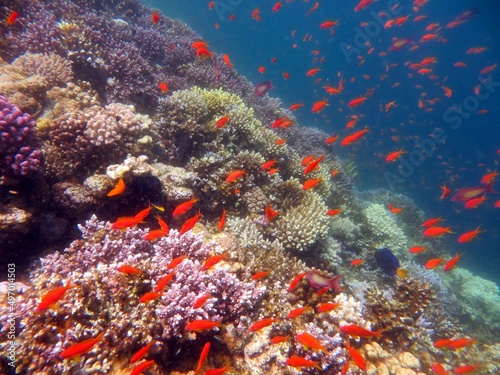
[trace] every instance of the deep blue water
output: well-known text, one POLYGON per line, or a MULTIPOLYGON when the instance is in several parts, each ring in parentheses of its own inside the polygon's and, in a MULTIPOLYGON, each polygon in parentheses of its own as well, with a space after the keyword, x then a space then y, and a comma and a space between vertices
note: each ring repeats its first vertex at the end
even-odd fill
MULTIPOLYGON (((143 1, 169 17, 184 21, 209 42, 212 51, 228 54, 236 69, 254 83, 271 80, 276 88, 269 95, 281 98, 286 107, 294 103, 303 103, 304 107, 295 112, 300 125, 318 127, 330 133, 345 135, 368 126, 370 130, 366 137, 355 145, 343 148, 336 146, 333 151, 356 162, 360 177, 358 185, 360 189, 391 188, 414 199, 429 217, 443 216, 456 234, 447 236, 450 253, 463 252, 461 265, 482 276, 500 283, 500 209, 493 206, 500 196, 489 194, 485 203, 476 210, 464 209, 462 203, 438 200, 444 183, 453 190, 478 185, 483 174, 497 169, 500 156, 500 68, 493 70, 488 87, 480 82, 489 76, 478 74, 484 67, 500 62, 498 16, 500 12, 500 3, 492 0, 447 2, 431 0, 416 13, 412 1, 389 1, 379 0, 360 12, 353 11, 357 1, 321 1, 316 12, 305 15, 316 1, 285 1, 277 13, 270 12, 276 1, 215 0, 215 9, 208 10, 208 0, 184 2, 173 0, 143 1), (431 69, 435 79, 419 74, 407 65, 418 62, 427 57, 435 57, 438 62, 425 67, 431 69), (445 28, 446 24, 454 20, 462 11, 475 8, 479 11, 471 19, 454 28, 445 28), (468 244, 457 244, 458 234, 475 229, 479 224, 485 232, 468 244), (432 23, 439 23, 438 39, 422 43, 418 40, 426 33, 425 28, 432 23), (381 24, 387 20, 382 11, 394 18, 409 15, 409 20, 402 25, 385 29, 381 24), (416 42, 396 51, 388 51, 393 37, 410 38, 416 42), (322 87, 327 84, 337 87, 340 74, 345 81, 341 95, 329 96, 322 87), (383 160, 387 154, 403 147, 408 153, 395 163, 387 163, 383 160), (373 93, 361 106, 350 109, 347 102, 366 93, 371 89, 373 93), (311 112, 312 103, 326 98, 330 105, 317 115, 311 112), (318 26, 326 20, 340 20, 333 35, 318 26), (353 129, 344 129, 350 115, 358 115, 360 119, 353 129), (465 54, 470 47, 487 47, 486 51, 479 54, 465 54), (261 23, 252 19, 251 15, 256 6, 260 8, 261 23), (322 70, 313 77, 306 77, 306 71, 317 66, 322 70), (395 100, 397 105, 388 112, 384 111, 384 105, 395 100), (445 97, 442 85, 452 89, 452 97, 445 97), (468 64, 463 69, 452 65, 457 62, 468 64), (261 65, 267 69, 264 75, 256 71, 261 65), (419 15, 427 15, 423 21, 412 21, 419 15), (480 85, 480 96, 474 95, 474 87, 480 85), (282 72, 289 72, 290 80, 283 79, 282 72), (418 105, 419 97, 426 106, 421 109, 418 105), (433 105, 424 101, 437 99, 433 105), (422 158, 422 148, 429 150, 422 158), (269 61, 274 57, 278 60, 274 64, 269 61), (477 114, 481 110, 488 110, 485 114, 477 114), (304 42, 305 35, 313 37, 304 42), (451 108, 462 108, 459 113, 451 108), (323 57, 325 62, 314 61, 323 57), (318 77, 322 82, 314 83, 318 77)), ((498 181, 495 189, 500 190, 498 181)))

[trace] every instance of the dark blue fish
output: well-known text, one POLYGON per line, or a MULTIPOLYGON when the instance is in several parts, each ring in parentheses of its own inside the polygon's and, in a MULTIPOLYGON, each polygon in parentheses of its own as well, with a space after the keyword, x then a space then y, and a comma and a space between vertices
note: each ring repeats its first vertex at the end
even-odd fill
POLYGON ((392 277, 396 276, 398 270, 400 266, 399 260, 397 258, 389 249, 384 247, 384 248, 377 249, 375 253, 375 257, 377 264, 386 275, 392 277))

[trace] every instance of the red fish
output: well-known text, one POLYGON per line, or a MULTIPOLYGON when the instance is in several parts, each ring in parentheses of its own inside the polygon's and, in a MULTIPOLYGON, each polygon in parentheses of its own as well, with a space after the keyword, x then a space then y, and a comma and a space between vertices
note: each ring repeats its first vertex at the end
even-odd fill
POLYGON ((481 196, 467 200, 464 206, 467 209, 474 209, 480 206, 486 200, 486 196, 485 195, 481 195, 481 196))
POLYGON ((168 231, 166 231, 162 229, 157 229, 155 230, 150 230, 147 234, 143 236, 143 239, 150 241, 154 241, 168 234, 168 231))
POLYGON ((348 103, 348 106, 351 108, 358 106, 365 102, 367 99, 367 97, 366 96, 362 96, 357 98, 356 98, 352 100, 348 103))
POLYGON ((338 21, 333 21, 329 20, 331 21, 324 21, 320 26, 321 29, 328 29, 338 25, 338 21))
POLYGON ((282 6, 282 2, 280 1, 279 1, 276 3, 275 4, 272 9, 272 12, 278 12, 282 6))
POLYGON ((295 356, 291 356, 286 360, 286 364, 293 367, 299 367, 297 368, 306 367, 315 367, 320 370, 322 370, 321 366, 320 366, 318 361, 309 360, 303 357, 295 356))
POLYGON ((192 207, 199 199, 192 197, 191 200, 182 203, 177 206, 176 207, 173 212, 172 215, 173 217, 178 216, 183 214, 190 210, 192 207))
POLYGON ((295 337, 296 341, 300 343, 307 348, 310 348, 316 350, 320 350, 324 353, 327 353, 326 347, 323 345, 321 345, 320 341, 315 337, 307 332, 306 332, 299 334, 295 335, 295 337))
POLYGON ((346 348, 348 351, 350 356, 358 367, 364 371, 366 371, 366 362, 363 356, 355 349, 350 346, 349 341, 348 339, 346 343, 346 348))
POLYGON ((132 274, 142 274, 144 273, 140 270, 136 268, 129 265, 122 265, 117 269, 118 271, 129 275, 132 274))
POLYGON ((383 332, 379 331, 371 331, 357 325, 345 325, 339 327, 340 331, 345 334, 348 334, 349 336, 356 337, 368 338, 375 337, 381 337, 383 332))
POLYGON ((202 307, 205 303, 211 296, 209 293, 198 298, 193 305, 193 308, 196 309, 202 307))
POLYGON ((171 260, 167 266, 167 270, 172 269, 176 267, 185 259, 188 257, 186 255, 182 255, 182 256, 177 257, 171 260))
POLYGON ((319 305, 317 309, 318 312, 328 312, 333 310, 337 308, 341 305, 340 303, 324 302, 319 305))
POLYGON ((229 56, 227 54, 223 54, 222 57, 224 62, 227 66, 232 68, 233 66, 233 65, 230 60, 229 56))
POLYGON ((53 289, 47 293, 43 296, 40 303, 37 307, 36 312, 40 312, 48 309, 54 307, 57 302, 63 298, 68 289, 75 287, 75 286, 70 279, 66 284, 67 285, 57 287, 53 289))
POLYGON ((270 340, 271 343, 276 344, 284 342, 290 340, 291 337, 289 336, 277 335, 279 336, 273 336, 270 340))
POLYGON ((443 189, 442 190, 442 193, 440 197, 440 200, 446 199, 449 195, 451 192, 452 191, 448 188, 447 188, 445 184, 439 188, 443 189))
POLYGON ((73 345, 62 351, 59 355, 59 357, 65 359, 74 357, 79 356, 88 352, 99 342, 100 342, 105 332, 101 332, 97 337, 88 339, 81 342, 73 345))
POLYGON ((448 346, 451 342, 453 340, 449 339, 440 339, 433 343, 433 346, 436 348, 440 348, 448 346))
POLYGON ((466 188, 459 189, 451 199, 453 202, 460 201, 467 201, 474 198, 478 198, 488 192, 491 193, 495 193, 492 188, 492 182, 483 186, 466 188))
POLYGON ((158 299, 162 294, 162 292, 160 291, 154 291, 152 292, 147 292, 143 294, 139 300, 140 303, 144 303, 152 301, 158 299))
POLYGON ((448 345, 449 348, 453 350, 462 348, 473 344, 476 343, 476 340, 468 338, 456 338, 458 339, 451 340, 451 341, 448 345))
POLYGON ((157 24, 160 20, 160 16, 158 12, 156 11, 154 11, 152 15, 152 22, 153 24, 157 24))
POLYGON ((440 363, 436 363, 431 366, 431 370, 438 375, 449 375, 449 372, 445 370, 445 369, 440 363))
POLYGON ((322 111, 328 104, 327 100, 321 100, 323 101, 318 101, 313 104, 312 111, 314 113, 318 113, 322 111))
POLYGON ((480 233, 482 233, 486 231, 481 231, 479 225, 475 230, 463 233, 458 239, 458 243, 464 243, 468 242, 472 240, 480 233))
POLYGON ((388 207, 389 211, 393 214, 398 214, 402 213, 403 209, 400 207, 395 207, 390 203, 389 202, 388 207))
POLYGON ((443 268, 445 272, 449 272, 450 271, 455 267, 459 260, 462 255, 463 254, 456 254, 454 257, 447 262, 445 263, 444 268, 443 268))
POLYGON ((441 217, 437 217, 439 218, 431 218, 426 220, 423 224, 423 226, 428 228, 429 227, 434 226, 443 220, 441 217))
POLYGON ((294 111, 302 107, 304 105, 301 103, 295 103, 297 104, 293 104, 288 108, 293 111, 294 111))
POLYGON ((451 231, 451 227, 440 227, 434 226, 427 229, 423 232, 423 235, 429 237, 435 237, 443 235, 447 233, 454 233, 452 232, 451 231))
POLYGON ((152 366, 155 362, 154 360, 150 360, 141 363, 134 367, 132 371, 131 370, 130 375, 139 375, 143 373, 146 369, 152 366))
POLYGON ((200 332, 210 330, 216 327, 221 327, 222 320, 216 321, 216 322, 208 320, 202 320, 204 319, 200 320, 196 320, 187 324, 185 327, 185 330, 188 331, 200 332))
POLYGON ((484 184, 488 184, 493 183, 496 177, 500 175, 495 171, 484 175, 481 180, 481 183, 484 184))
POLYGON ((146 218, 149 214, 152 208, 151 204, 150 206, 145 209, 142 210, 134 216, 134 219, 138 220, 140 222, 146 218))
POLYGON ((350 135, 345 137, 341 142, 341 146, 345 146, 349 145, 358 140, 365 134, 369 131, 368 127, 365 127, 365 128, 350 135))
POLYGON ((138 361, 143 358, 152 346, 154 345, 155 341, 153 341, 151 342, 140 349, 133 355, 129 363, 132 364, 138 361))
POLYGON ((268 170, 272 168, 276 163, 278 161, 274 160, 271 160, 267 161, 263 164, 261 168, 264 170, 268 170))
POLYGON ((321 156, 314 160, 309 163, 306 167, 304 171, 304 174, 307 174, 314 170, 316 170, 319 164, 325 157, 325 155, 321 155, 321 156))
POLYGON ((412 38, 411 37, 409 38, 393 38, 393 41, 390 47, 389 48, 390 51, 396 51, 401 49, 412 42, 412 38))
POLYGON ((331 209, 327 210, 326 214, 329 216, 335 216, 341 213, 342 211, 342 209, 331 209))
POLYGON ((221 118, 216 122, 216 128, 220 129, 220 128, 224 127, 224 126, 227 122, 229 120, 229 116, 225 116, 221 118))
POLYGON ((355 11, 356 12, 357 12, 366 8, 375 0, 360 0, 359 2, 354 9, 355 11))
POLYGON ((7 25, 13 25, 18 18, 19 17, 19 13, 14 10, 10 13, 10 14, 6 19, 6 21, 5 21, 7 25))
POLYGON ((241 178, 245 173, 246 175, 246 171, 244 169, 242 170, 236 170, 230 173, 227 177, 225 181, 229 183, 234 182, 241 178))
POLYGON ((158 87, 161 91, 164 94, 168 92, 168 87, 166 83, 164 82, 160 82, 158 86, 158 87))
POLYGON ((424 267, 427 269, 433 269, 437 267, 443 263, 444 262, 444 258, 434 258, 427 261, 424 267))
POLYGON ((199 372, 203 365, 208 355, 210 348, 210 342, 207 342, 204 346, 200 355, 200 356, 197 367, 195 371, 195 375, 196 374, 199 372))
POLYGON ((225 225, 226 217, 227 212, 226 211, 224 208, 223 211, 219 220, 218 227, 217 226, 218 231, 222 231, 225 225))
POLYGON ((340 275, 335 277, 331 278, 322 274, 315 270, 310 270, 312 271, 307 271, 304 275, 311 285, 318 290, 324 288, 334 289, 338 291, 343 291, 339 284, 340 275))
POLYGON ((266 221, 272 221, 278 214, 279 213, 271 208, 270 204, 267 204, 265 211, 266 221))
POLYGON ((258 7, 253 10, 252 15, 251 17, 258 22, 262 21, 261 20, 260 13, 260 11, 258 7))
POLYGON ((322 177, 315 179, 309 179, 303 182, 302 189, 304 190, 308 190, 312 189, 317 186, 321 181, 322 183, 322 177))
POLYGON ((414 246, 409 249, 410 254, 411 253, 414 254, 418 254, 423 252, 428 249, 424 246, 414 246))
POLYGON ((154 290, 154 292, 161 292, 165 289, 167 285, 172 279, 175 275, 175 271, 174 271, 169 274, 165 276, 158 281, 154 290))
POLYGON ((222 375, 227 371, 228 367, 226 366, 227 367, 211 369, 205 371, 204 375, 222 375))
POLYGON ((333 144, 339 137, 340 136, 330 136, 332 137, 328 137, 325 141, 325 143, 329 144, 333 144))
POLYGON ((297 286, 298 284, 306 274, 305 272, 299 274, 295 277, 294 278, 290 284, 287 290, 290 292, 294 290, 297 286))
POLYGON ((475 371, 479 366, 477 365, 463 365, 457 367, 453 370, 454 374, 464 374, 475 371))
POLYGON ((481 76, 482 75, 487 74, 494 70, 495 68, 496 70, 497 64, 495 64, 493 65, 487 66, 480 71, 481 76))
POLYGON ((186 220, 181 227, 180 231, 178 232, 181 234, 183 234, 191 230, 195 225, 201 216, 201 212, 199 210, 198 213, 194 216, 186 220))
POLYGON ((278 319, 272 318, 264 318, 257 321, 249 327, 249 331, 252 332, 258 331, 273 324, 274 322, 278 321, 278 319))
POLYGON ((142 221, 143 220, 138 220, 134 217, 120 217, 122 218, 118 218, 112 225, 112 229, 121 229, 123 230, 130 227, 134 227, 142 221))
POLYGON ((267 277, 270 273, 270 271, 259 271, 261 272, 257 272, 251 276, 251 279, 254 280, 258 280, 262 278, 267 277))
POLYGON ((309 70, 306 74, 307 77, 313 76, 317 74, 317 73, 322 70, 319 68, 313 68, 309 70))
POLYGON ((292 310, 287 314, 287 318, 292 319, 293 319, 301 315, 307 310, 311 310, 311 307, 307 306, 302 306, 304 307, 299 307, 292 310))
POLYGON ((208 258, 204 263, 201 268, 201 271, 204 271, 209 269, 213 267, 227 257, 227 255, 226 254, 223 254, 219 255, 215 255, 208 258))
POLYGON ((120 178, 115 187, 109 192, 107 194, 108 197, 115 196, 121 194, 125 191, 126 186, 122 178, 120 178))
POLYGON ((400 156, 406 153, 405 150, 404 152, 402 147, 399 151, 396 151, 389 153, 385 159, 386 162, 393 162, 397 160, 400 156))
POLYGON ((356 266, 356 267, 359 266, 364 263, 365 260, 363 259, 355 259, 351 261, 351 265, 356 266))

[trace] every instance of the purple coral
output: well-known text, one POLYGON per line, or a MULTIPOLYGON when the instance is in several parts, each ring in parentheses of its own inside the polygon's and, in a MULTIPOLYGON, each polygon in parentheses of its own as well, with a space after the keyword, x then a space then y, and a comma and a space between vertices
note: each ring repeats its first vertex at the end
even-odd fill
POLYGON ((29 114, 22 112, 19 108, 8 101, 6 97, 0 96, 0 173, 5 174, 12 173, 16 175, 27 176, 40 172, 42 168, 42 154, 39 148, 39 141, 35 130, 36 124, 29 114))

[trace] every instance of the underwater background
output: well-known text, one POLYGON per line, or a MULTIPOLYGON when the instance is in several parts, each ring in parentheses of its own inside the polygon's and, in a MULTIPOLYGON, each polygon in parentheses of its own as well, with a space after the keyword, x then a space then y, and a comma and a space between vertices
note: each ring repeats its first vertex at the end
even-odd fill
POLYGON ((495 25, 498 5, 491 1, 439 2, 435 0, 393 1, 219 1, 59 0, 5 0, 0 7, 0 276, 0 373, 5 374, 349 374, 498 374, 500 370, 500 310, 498 241, 500 201, 496 179, 500 151, 497 67, 499 28, 495 25))

